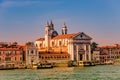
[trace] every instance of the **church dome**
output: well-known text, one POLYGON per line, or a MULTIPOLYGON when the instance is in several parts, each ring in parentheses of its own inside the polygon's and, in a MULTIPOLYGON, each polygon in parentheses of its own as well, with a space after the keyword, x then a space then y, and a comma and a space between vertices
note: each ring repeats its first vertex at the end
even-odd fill
POLYGON ((51 35, 52 38, 58 35, 57 31, 53 31, 51 35))

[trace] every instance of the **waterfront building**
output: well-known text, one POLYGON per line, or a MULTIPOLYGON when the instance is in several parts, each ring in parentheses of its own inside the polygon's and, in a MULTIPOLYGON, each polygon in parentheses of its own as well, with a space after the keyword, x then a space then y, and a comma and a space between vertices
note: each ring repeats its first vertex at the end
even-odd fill
POLYGON ((25 65, 27 66, 31 66, 37 64, 38 64, 39 60, 37 59, 39 58, 38 54, 38 50, 35 46, 34 44, 29 44, 31 45, 22 46, 24 51, 24 57, 25 65))
POLYGON ((1 43, 0 46, 0 68, 7 67, 7 68, 11 68, 12 67, 13 68, 18 67, 23 64, 23 53, 22 49, 19 45, 18 46, 16 42, 12 43, 9 43, 11 44, 5 43, 1 43))
POLYGON ((120 45, 116 44, 115 45, 109 46, 104 46, 100 47, 104 50, 102 52, 109 55, 108 58, 108 60, 114 60, 120 58, 120 45))
POLYGON ((94 62, 103 63, 107 63, 113 61, 114 61, 120 58, 120 45, 116 44, 118 45, 104 46, 100 47, 94 50, 92 55, 93 57, 94 62))
POLYGON ((7 68, 23 68, 28 66, 32 66, 33 64, 37 64, 39 62, 38 57, 39 57, 38 54, 38 50, 35 46, 34 43, 29 45, 19 45, 15 42, 13 43, 0 43, 0 69, 7 68))
POLYGON ((100 63, 100 55, 101 53, 100 48, 97 48, 93 51, 92 58, 95 63, 100 63))
POLYGON ((70 34, 67 33, 68 29, 65 23, 64 24, 61 30, 62 30, 61 34, 57 34, 59 33, 54 29, 54 25, 51 20, 50 24, 48 21, 45 27, 45 34, 44 38, 40 38, 35 41, 35 44, 38 49, 39 53, 39 58, 42 62, 42 60, 47 61, 60 61, 64 60, 81 61, 91 61, 91 46, 90 48, 91 40, 92 38, 83 32, 72 33, 70 34))

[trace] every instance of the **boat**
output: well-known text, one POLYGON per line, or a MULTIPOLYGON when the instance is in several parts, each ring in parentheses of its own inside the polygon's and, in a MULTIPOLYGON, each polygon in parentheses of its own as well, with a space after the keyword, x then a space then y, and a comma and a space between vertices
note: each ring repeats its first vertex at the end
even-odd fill
POLYGON ((0 66, 0 70, 10 70, 17 69, 15 67, 11 67, 5 66, 0 66))
POLYGON ((46 69, 53 68, 54 67, 52 63, 41 63, 37 65, 37 69, 46 69))
POLYGON ((68 64, 69 67, 78 67, 91 66, 95 66, 95 63, 91 61, 69 61, 68 64))
POLYGON ((84 67, 89 66, 95 66, 95 64, 93 62, 89 61, 78 61, 78 66, 86 66, 84 67))
POLYGON ((110 60, 105 62, 106 65, 110 65, 114 64, 114 62, 110 60))
POLYGON ((0 70, 12 70, 17 68, 0 68, 0 70))

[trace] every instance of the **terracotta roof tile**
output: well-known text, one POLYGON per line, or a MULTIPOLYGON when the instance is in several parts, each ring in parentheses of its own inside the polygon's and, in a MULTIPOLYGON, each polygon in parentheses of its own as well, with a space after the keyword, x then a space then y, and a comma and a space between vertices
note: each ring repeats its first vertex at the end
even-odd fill
POLYGON ((26 50, 27 46, 24 45, 24 46, 19 47, 24 50, 26 50))
MULTIPOLYGON (((60 35, 56 35, 58 36, 51 38, 54 39, 62 39, 69 38, 73 38, 79 34, 83 33, 81 32, 77 32, 79 33, 68 34, 60 35)), ((44 38, 40 38, 35 41, 44 41, 46 39, 44 38)), ((87 35, 85 36, 89 37, 91 40, 92 38, 87 35)))
POLYGON ((8 50, 12 51, 17 50, 22 50, 24 48, 20 45, 16 45, 15 47, 0 47, 0 51, 4 50, 2 51, 8 51, 8 50))
POLYGON ((100 48, 109 49, 116 48, 120 48, 120 46, 103 46, 100 48))
POLYGON ((46 39, 44 38, 40 38, 35 41, 44 41, 46 39))
POLYGON ((75 37, 78 33, 72 33, 74 34, 69 34, 59 35, 53 38, 54 39, 62 39, 67 38, 71 38, 75 37))

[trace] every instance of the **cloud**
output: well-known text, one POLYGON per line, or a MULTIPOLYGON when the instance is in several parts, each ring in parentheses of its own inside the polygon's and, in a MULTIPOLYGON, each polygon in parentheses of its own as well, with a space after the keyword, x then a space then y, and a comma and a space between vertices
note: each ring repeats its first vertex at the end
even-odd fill
POLYGON ((48 5, 46 6, 51 5, 55 5, 63 3, 60 1, 48 1, 34 0, 4 0, 0 2, 0 6, 2 7, 6 7, 19 6, 23 6, 36 5, 43 6, 48 5))

